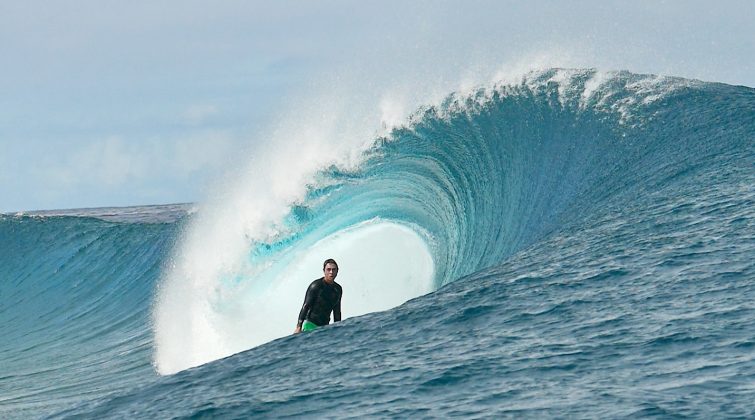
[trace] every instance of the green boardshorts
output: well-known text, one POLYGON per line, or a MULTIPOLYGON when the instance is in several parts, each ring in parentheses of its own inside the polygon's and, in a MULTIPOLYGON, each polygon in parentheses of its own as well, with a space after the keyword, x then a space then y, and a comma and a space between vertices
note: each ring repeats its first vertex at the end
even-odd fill
POLYGON ((311 331, 316 329, 320 327, 316 324, 307 320, 305 320, 302 325, 302 331, 311 331))

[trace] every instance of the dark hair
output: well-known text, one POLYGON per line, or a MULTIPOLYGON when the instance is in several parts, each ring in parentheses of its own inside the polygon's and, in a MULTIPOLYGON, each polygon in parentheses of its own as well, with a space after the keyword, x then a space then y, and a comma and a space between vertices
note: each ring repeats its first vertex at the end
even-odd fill
POLYGON ((337 262, 333 259, 328 259, 324 261, 323 266, 323 270, 324 270, 327 264, 331 263, 336 265, 336 268, 338 268, 338 266, 337 262))

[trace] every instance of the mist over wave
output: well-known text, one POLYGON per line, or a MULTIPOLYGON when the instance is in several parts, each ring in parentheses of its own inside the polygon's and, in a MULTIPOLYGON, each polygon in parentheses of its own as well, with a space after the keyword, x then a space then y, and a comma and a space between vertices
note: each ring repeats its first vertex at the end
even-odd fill
MULTIPOLYGON (((402 271, 421 267, 422 274, 407 275, 404 288, 414 291, 370 309, 387 309, 458 278, 497 263, 583 215, 626 194, 637 194, 636 188, 674 166, 661 160, 680 158, 665 148, 680 146, 656 133, 650 138, 647 130, 670 99, 679 101, 703 84, 689 80, 586 70, 553 70, 530 73, 517 83, 478 89, 469 94, 451 95, 441 103, 417 111, 406 126, 396 128, 366 149, 358 137, 352 144, 363 153, 358 162, 346 165, 322 160, 321 150, 331 150, 322 132, 310 139, 316 146, 295 152, 286 146, 257 162, 297 162, 291 166, 252 168, 242 178, 242 184, 201 220, 179 254, 177 268, 168 275, 156 308, 157 369, 168 374, 237 352, 290 333, 293 314, 301 301, 301 278, 317 277, 316 261, 337 255, 348 295, 365 296, 367 287, 401 276, 390 261, 399 261, 402 271), (398 249, 405 241, 423 241, 425 246, 411 246, 398 257, 375 257, 374 251, 358 248, 373 241, 329 240, 327 246, 317 241, 366 223, 374 230, 384 221, 406 227, 417 236, 384 235, 380 249, 398 249), (299 260, 308 260, 309 267, 294 264, 299 260), (427 268, 427 254, 432 255, 432 268, 427 268), (661 150, 649 156, 647 146, 661 150), (353 248, 347 257, 340 248, 353 248), (350 282, 349 272, 360 280, 350 282)), ((711 140, 692 142, 679 138, 695 157, 695 148, 709 145, 711 140)), ((346 311, 347 316, 365 313, 361 311, 346 311)))

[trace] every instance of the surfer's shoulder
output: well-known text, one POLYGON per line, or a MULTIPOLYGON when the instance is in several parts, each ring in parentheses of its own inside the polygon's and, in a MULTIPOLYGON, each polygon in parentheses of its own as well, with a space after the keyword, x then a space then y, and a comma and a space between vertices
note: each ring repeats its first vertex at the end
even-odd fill
POLYGON ((324 279, 323 277, 313 280, 309 287, 312 288, 321 288, 324 283, 324 279))

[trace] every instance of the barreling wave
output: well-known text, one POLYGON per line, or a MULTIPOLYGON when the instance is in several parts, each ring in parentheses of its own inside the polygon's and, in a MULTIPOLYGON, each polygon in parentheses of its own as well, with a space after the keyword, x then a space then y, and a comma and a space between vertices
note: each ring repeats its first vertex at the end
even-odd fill
POLYGON ((299 206, 294 211, 309 215, 295 231, 306 229, 320 237, 374 218, 389 220, 413 227, 428 242, 436 268, 435 288, 486 267, 497 265, 510 255, 543 239, 549 234, 588 218, 602 208, 619 206, 685 173, 716 166, 723 156, 736 160, 752 156, 753 105, 751 89, 672 78, 633 74, 626 72, 606 74, 591 70, 552 70, 527 75, 519 84, 480 89, 468 95, 450 95, 441 105, 424 108, 413 116, 410 123, 376 142, 357 172, 339 172, 336 168, 324 174, 329 182, 326 189, 313 189, 307 198, 316 204, 299 206), (316 200, 327 193, 328 201, 316 200))
MULTIPOLYGON (((398 336, 396 346, 408 345, 402 339, 452 298, 459 314, 441 319, 474 318, 491 311, 507 292, 489 279, 505 278, 507 260, 520 255, 519 266, 533 260, 535 272, 548 260, 565 262, 561 255, 578 255, 585 263, 612 257, 625 248, 643 247, 639 232, 607 226, 619 220, 657 220, 662 227, 663 203, 684 203, 667 211, 671 216, 690 207, 688 197, 698 191, 705 208, 673 234, 681 237, 705 223, 752 228, 755 145, 755 89, 625 72, 551 69, 526 75, 520 82, 483 87, 472 92, 452 94, 441 103, 420 108, 406 124, 374 140, 357 167, 332 166, 312 173, 301 197, 279 194, 287 212, 270 211, 270 228, 236 235, 242 240, 228 244, 210 240, 206 232, 237 229, 222 212, 160 223, 127 222, 84 217, 0 216, 0 267, 3 305, 0 309, 0 366, 11 366, 0 380, 14 389, 0 401, 16 414, 48 412, 91 401, 110 408, 130 405, 134 399, 106 400, 106 396, 137 385, 145 389, 136 400, 183 391, 183 381, 203 381, 203 375, 157 378, 151 364, 161 373, 173 373, 254 347, 291 332, 306 284, 315 276, 324 255, 338 258, 346 294, 344 314, 350 316, 388 309, 464 278, 486 282, 484 288, 429 294, 397 318, 381 317, 398 336), (587 229, 608 245, 586 256, 581 229, 587 229), (217 254, 232 254, 236 260, 215 258, 217 254)), ((737 275, 748 272, 746 238, 736 237, 730 256, 738 262, 737 275)), ((390 346, 391 340, 350 350, 344 357, 371 356, 370 347, 390 346)), ((157 404, 138 408, 166 415, 172 407, 157 404)), ((293 344, 289 338, 271 346, 285 355, 293 344)), ((537 307, 537 297, 528 297, 525 283, 522 307, 537 307)), ((574 277, 592 278, 572 266, 574 277)), ((206 369, 234 369, 228 362, 206 369)), ((461 335, 453 346, 470 347, 461 335)), ((228 371, 229 381, 248 381, 228 371)), ((539 314, 527 313, 521 319, 536 319, 539 314)), ((371 328, 357 320, 351 327, 371 328)))
MULTIPOLYGON (((168 276, 156 310, 157 366, 162 373, 170 373, 216 359, 288 334, 301 297, 302 280, 316 275, 317 262, 334 255, 341 263, 344 280, 350 271, 360 278, 345 287, 354 304, 351 315, 388 308, 504 260, 508 256, 608 206, 616 208, 682 172, 709 166, 713 155, 750 153, 752 102, 750 89, 673 78, 589 70, 554 69, 527 75, 518 83, 481 88, 469 94, 452 94, 440 104, 419 109, 407 124, 376 140, 358 167, 347 170, 334 166, 316 173, 305 197, 294 202, 289 214, 263 235, 250 235, 239 264, 217 263, 223 269, 192 268, 208 248, 205 235, 188 254, 193 257, 168 276), (382 227, 394 229, 378 238, 357 233, 366 229, 379 232, 382 227), (403 293, 385 297, 376 294, 375 285, 403 293), (378 250, 359 248, 366 243, 379 243, 378 250)), ((212 227, 223 223, 214 219, 212 227)))

